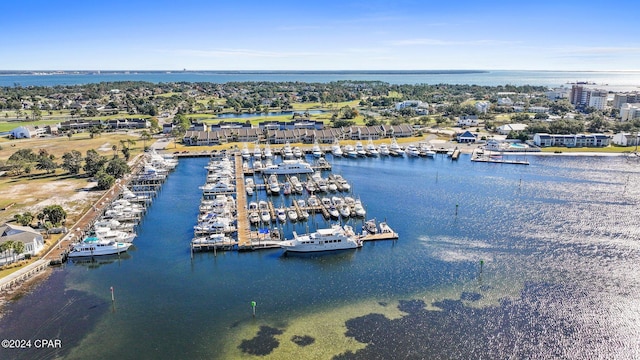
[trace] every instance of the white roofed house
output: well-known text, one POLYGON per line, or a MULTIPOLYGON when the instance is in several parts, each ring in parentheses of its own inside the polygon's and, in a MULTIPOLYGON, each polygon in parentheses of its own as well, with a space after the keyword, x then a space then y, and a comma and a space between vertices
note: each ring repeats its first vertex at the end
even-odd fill
POLYGON ((529 125, 523 124, 504 124, 506 125, 499 126, 496 130, 499 134, 503 135, 507 135, 511 132, 513 131, 514 132, 525 131, 528 126, 529 125))
POLYGON ((15 254, 10 250, 4 252, 0 252, 0 264, 4 264, 14 260, 14 255, 16 259, 23 257, 26 253, 33 256, 38 254, 44 247, 44 242, 42 234, 29 227, 21 226, 10 224, 0 225, 0 245, 9 242, 20 242, 24 244, 24 249, 21 255, 15 254))

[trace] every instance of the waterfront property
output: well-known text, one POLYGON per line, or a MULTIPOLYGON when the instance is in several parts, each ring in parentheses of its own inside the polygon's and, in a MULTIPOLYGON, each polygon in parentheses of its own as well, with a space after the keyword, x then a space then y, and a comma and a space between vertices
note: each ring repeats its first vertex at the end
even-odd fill
POLYGON ((19 242, 25 245, 22 253, 18 254, 12 249, 7 249, 7 251, 0 252, 0 264, 4 264, 12 261, 16 258, 23 258, 26 254, 34 256, 38 254, 44 247, 44 242, 42 234, 30 227, 20 226, 12 224, 5 224, 0 226, 0 245, 10 242, 19 242))
POLYGON ((536 133, 534 136, 533 141, 536 146, 544 147, 553 146, 578 147, 604 147, 610 145, 610 139, 607 135, 601 134, 578 134, 564 135, 558 134, 536 133))

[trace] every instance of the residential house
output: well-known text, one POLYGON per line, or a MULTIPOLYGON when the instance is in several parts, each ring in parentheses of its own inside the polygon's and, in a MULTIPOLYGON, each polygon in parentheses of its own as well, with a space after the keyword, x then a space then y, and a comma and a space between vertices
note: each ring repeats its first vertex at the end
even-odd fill
POLYGON ((465 116, 460 116, 457 121, 456 126, 463 127, 473 126, 477 126, 479 123, 478 116, 474 115, 463 115, 465 116))
POLYGON ((473 143, 477 141, 477 136, 469 131, 465 131, 464 133, 457 134, 456 139, 459 143, 473 143))
POLYGON ((244 127, 242 128, 237 130, 237 137, 239 142, 252 142, 254 143, 260 141, 263 137, 263 133, 261 129, 257 128, 250 128, 244 127))
POLYGON ((523 124, 504 124, 506 125, 499 126, 496 130, 499 134, 503 135, 507 135, 512 131, 516 132, 525 131, 528 126, 529 125, 523 124))
POLYGON ((488 110, 490 105, 489 102, 485 101, 477 101, 475 105, 476 110, 482 113, 486 114, 488 110))
POLYGON ((633 134, 629 133, 619 133, 614 135, 612 139, 612 143, 619 146, 636 146, 640 145, 640 134, 638 133, 633 134))
MULTIPOLYGON (((20 226, 12 224, 5 224, 0 226, 0 245, 8 241, 21 242, 24 244, 24 251, 20 256, 16 255, 17 258, 24 257, 24 254, 28 254, 33 256, 38 254, 44 247, 43 235, 30 227, 20 226)), ((5 253, 0 253, 0 263, 6 263, 13 260, 13 254, 10 250, 7 254, 5 259, 5 253)))
POLYGON ((500 106, 513 106, 514 102, 508 97, 502 97, 504 98, 500 98, 497 100, 497 104, 500 106))
POLYGON ((165 134, 171 134, 175 126, 173 123, 164 123, 162 126, 162 133, 165 134))

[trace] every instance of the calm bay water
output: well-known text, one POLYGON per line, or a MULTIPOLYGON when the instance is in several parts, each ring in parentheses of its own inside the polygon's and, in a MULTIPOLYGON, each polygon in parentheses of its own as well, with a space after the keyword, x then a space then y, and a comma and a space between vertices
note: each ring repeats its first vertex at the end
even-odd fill
MULTIPOLYGON (((43 350, 5 351, 2 358, 128 359, 187 358, 227 359, 266 354, 265 358, 355 358, 607 358, 630 359, 640 357, 640 279, 636 269, 640 256, 640 229, 637 211, 640 200, 640 164, 621 157, 528 157, 531 166, 472 163, 466 155, 455 163, 440 155, 434 159, 333 159, 333 172, 343 175, 353 186, 353 195, 362 199, 370 217, 385 220, 400 234, 400 240, 366 243, 361 250, 315 256, 283 256, 281 250, 197 254, 192 262, 188 245, 197 214, 207 159, 183 159, 169 178, 141 225, 134 249, 124 257, 87 263, 69 263, 31 294, 9 308, 11 312, 0 321, 0 338, 60 338, 64 348, 56 352, 43 350), (257 301, 257 317, 251 317, 250 301, 257 301), (110 302, 110 286, 115 287, 115 306, 110 302)), ((288 205, 292 199, 283 196, 272 200, 288 205)), ((288 236, 295 229, 288 225, 283 230, 288 236)), ((304 224, 295 230, 303 233, 304 224)))
POLYGON ((362 81, 381 81, 394 84, 472 84, 485 86, 514 85, 560 86, 568 82, 585 81, 607 86, 611 89, 621 91, 636 89, 640 86, 640 72, 634 71, 606 72, 572 71, 532 71, 492 70, 490 71, 289 71, 272 72, 266 71, 239 71, 235 72, 213 71, 161 72, 131 72, 105 73, 57 74, 46 75, 38 74, 0 74, 0 86, 40 86, 73 85, 93 83, 121 81, 142 81, 156 83, 179 82, 208 82, 219 83, 252 81, 324 83, 343 80, 362 81))

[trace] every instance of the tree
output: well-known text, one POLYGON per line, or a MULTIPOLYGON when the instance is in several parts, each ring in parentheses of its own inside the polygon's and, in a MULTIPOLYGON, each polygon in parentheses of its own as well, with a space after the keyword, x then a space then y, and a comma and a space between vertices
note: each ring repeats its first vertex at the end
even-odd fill
POLYGON ((143 130, 140 135, 141 140, 143 140, 143 147, 145 151, 147 149, 146 142, 147 141, 152 139, 152 137, 150 133, 148 131, 144 130, 143 130))
POLYGON ((40 156, 36 165, 36 169, 40 170, 44 170, 48 173, 55 173, 55 171, 57 167, 57 165, 50 157, 46 156, 40 156))
POLYGON ((106 173, 105 170, 100 170, 95 176, 97 180, 97 188, 101 190, 106 190, 112 187, 115 182, 115 177, 106 173))
POLYGON ((68 131, 66 135, 67 135, 67 136, 70 141, 73 135, 73 132, 72 131, 68 131))
POLYGON ((27 226, 31 223, 34 218, 33 214, 30 212, 26 212, 22 214, 18 214, 14 215, 14 219, 21 225, 23 226, 27 226))
POLYGON ((48 220, 56 226, 60 225, 64 219, 66 219, 67 215, 66 211, 59 205, 49 205, 42 210, 48 220))
POLYGON ((7 254, 6 254, 9 250, 13 250, 13 246, 14 242, 15 241, 9 240, 1 244, 0 245, 0 251, 4 254, 3 258, 4 256, 6 259, 7 254))
POLYGON ((89 149, 85 158, 85 165, 83 169, 87 175, 91 177, 95 175, 98 171, 102 170, 107 162, 108 161, 106 157, 99 155, 97 151, 93 149, 89 149))
POLYGON ((83 165, 81 165, 82 159, 82 154, 76 150, 72 150, 71 152, 67 152, 62 156, 63 162, 61 165, 62 168, 66 170, 71 174, 78 174, 83 165))
POLYGON ((25 248, 25 246, 23 242, 19 241, 14 241, 12 245, 12 247, 14 254, 14 263, 17 259, 16 260, 16 255, 18 256, 24 252, 25 248))
POLYGON ((130 168, 124 159, 116 158, 109 161, 105 170, 106 173, 116 178, 122 178, 126 174, 130 172, 130 168))

